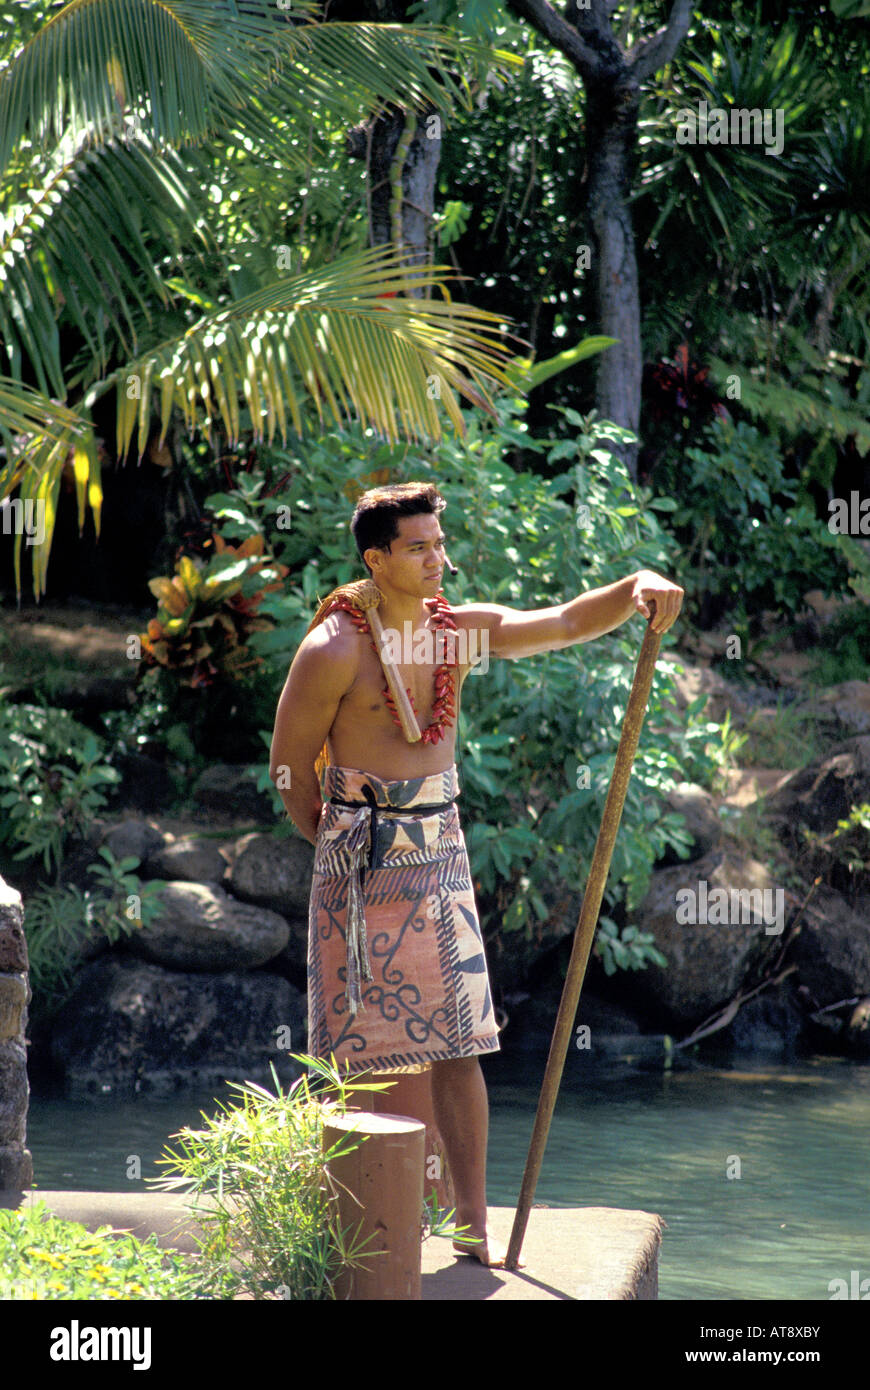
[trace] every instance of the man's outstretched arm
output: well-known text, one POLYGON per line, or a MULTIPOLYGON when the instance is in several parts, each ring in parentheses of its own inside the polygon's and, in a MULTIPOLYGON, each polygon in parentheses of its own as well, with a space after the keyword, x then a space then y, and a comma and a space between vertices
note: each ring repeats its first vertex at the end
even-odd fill
POLYGON ((516 658, 563 648, 598 637, 622 624, 636 612, 649 619, 649 601, 656 601, 656 615, 652 623, 653 630, 661 635, 672 626, 679 614, 684 594, 683 588, 650 570, 640 570, 612 584, 591 590, 564 604, 532 611, 521 611, 494 604, 467 604, 458 609, 465 627, 478 626, 487 631, 490 654, 506 658, 516 658))

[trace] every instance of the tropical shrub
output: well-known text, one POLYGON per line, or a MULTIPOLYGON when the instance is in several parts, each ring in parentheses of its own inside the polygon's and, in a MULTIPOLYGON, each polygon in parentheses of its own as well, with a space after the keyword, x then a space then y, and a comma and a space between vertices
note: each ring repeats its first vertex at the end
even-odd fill
POLYGON ((198 1274, 192 1260, 175 1252, 160 1249, 155 1235, 143 1242, 130 1235, 113 1233, 111 1227, 103 1226, 93 1233, 81 1224, 53 1216, 42 1199, 19 1210, 0 1210, 0 1299, 59 1301, 190 1299, 202 1298, 198 1274))
POLYGON ((803 609, 806 590, 818 587, 828 594, 847 589, 848 561, 838 539, 807 505, 792 505, 798 490, 798 481, 786 477, 779 445, 751 425, 719 417, 705 430, 705 448, 687 448, 684 458, 657 472, 657 484, 680 502, 672 510, 669 524, 686 549, 678 565, 689 603, 689 612, 708 623, 725 612, 739 626, 754 628, 764 607, 790 615, 803 609))
POLYGON ((256 686, 256 674, 263 661, 249 646, 253 634, 272 627, 274 621, 259 612, 264 596, 281 588, 287 569, 266 552, 262 534, 248 534, 239 546, 231 546, 217 530, 206 543, 213 553, 209 561, 183 554, 177 562, 175 575, 153 578, 148 584, 159 603, 156 616, 149 621, 147 631, 139 635, 142 662, 136 684, 145 703, 162 702, 166 724, 186 731, 187 751, 204 753, 217 738, 224 740, 230 720, 235 724, 235 748, 245 750, 245 718, 235 719, 239 707, 246 705, 245 695, 256 686))
POLYGON ((61 709, 27 704, 0 705, 0 851, 7 850, 13 860, 42 859, 46 873, 54 872, 58 884, 64 855, 71 840, 85 832, 96 815, 106 806, 107 789, 120 781, 120 773, 110 765, 105 742, 61 709))
POLYGON ((157 616, 149 621, 147 632, 140 635, 143 669, 156 664, 172 674, 177 682, 195 689, 213 684, 219 678, 234 680, 260 662, 248 649, 247 640, 252 633, 271 626, 270 620, 257 616, 257 609, 264 594, 279 589, 286 570, 265 554, 262 536, 250 536, 238 547, 229 546, 219 533, 213 537, 215 556, 204 568, 187 555, 177 561, 175 576, 150 579, 149 587, 159 601, 157 616))
POLYGON ((74 884, 38 890, 26 898, 25 923, 34 1011, 50 1012, 59 1006, 70 989, 74 971, 81 964, 85 948, 94 948, 102 942, 113 944, 156 919, 161 911, 157 896, 165 884, 162 880, 140 881, 134 871, 141 861, 135 856, 126 856, 118 861, 108 848, 101 847, 99 857, 86 868, 97 880, 95 887, 83 890, 74 884))

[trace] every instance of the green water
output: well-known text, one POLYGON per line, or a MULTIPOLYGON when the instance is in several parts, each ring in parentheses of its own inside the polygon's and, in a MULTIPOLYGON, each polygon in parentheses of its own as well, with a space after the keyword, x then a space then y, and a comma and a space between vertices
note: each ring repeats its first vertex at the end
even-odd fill
MULTIPOLYGON (((870 1277, 870 1066, 825 1058, 781 1068, 749 1064, 747 1070, 640 1071, 623 1065, 592 1069, 587 1054, 570 1055, 535 1200, 551 1206, 605 1206, 658 1212, 666 1222, 660 1264, 660 1299, 830 1299, 829 1282, 858 1270, 870 1277)), ((38 1187, 83 1190, 146 1190, 144 1180, 127 1177, 130 1157, 138 1154, 143 1177, 160 1172, 153 1164, 172 1130, 199 1123, 200 1109, 213 1113, 212 1092, 119 1101, 115 1095, 82 1100, 32 1098, 27 1130, 38 1187)), ((517 1199, 544 1062, 524 1063, 500 1057, 484 1060, 491 1105, 488 1199, 492 1205, 513 1205, 517 1199)))

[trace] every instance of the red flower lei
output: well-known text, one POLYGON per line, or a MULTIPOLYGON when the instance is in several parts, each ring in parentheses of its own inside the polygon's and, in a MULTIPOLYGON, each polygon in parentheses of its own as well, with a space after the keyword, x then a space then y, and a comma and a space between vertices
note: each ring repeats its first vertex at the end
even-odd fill
MULTIPOLYGON (((446 727, 455 716, 455 680, 453 668, 458 664, 455 641, 444 640, 445 661, 436 668, 434 680, 436 697, 433 707, 434 720, 421 733, 421 742, 434 744, 445 737, 446 727)), ((432 625, 435 630, 458 630, 449 604, 440 590, 434 598, 423 600, 432 613, 432 625)), ((349 615, 358 631, 368 634, 372 638, 370 645, 380 661, 380 655, 371 634, 371 629, 363 611, 354 606, 348 597, 338 596, 330 607, 329 613, 339 608, 349 615)), ((395 724, 402 727, 389 686, 385 685, 381 691, 395 724)), ((406 687, 412 708, 417 715, 411 690, 406 687)))

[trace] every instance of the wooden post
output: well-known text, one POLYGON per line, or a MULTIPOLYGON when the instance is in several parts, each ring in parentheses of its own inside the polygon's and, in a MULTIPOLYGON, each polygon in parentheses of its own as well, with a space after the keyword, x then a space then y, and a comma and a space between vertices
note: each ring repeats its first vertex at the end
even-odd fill
POLYGON ((352 1111, 325 1122, 323 1132, 324 1151, 348 1136, 349 1131, 359 1136, 360 1142, 353 1151, 328 1163, 338 1188, 338 1219, 354 1243, 368 1239, 361 1268, 344 1270, 336 1281, 337 1298, 348 1300, 419 1300, 421 1296, 421 1225, 425 1140, 425 1127, 421 1122, 406 1116, 352 1111))
POLYGON ((388 1081, 392 1083, 387 1090, 375 1092, 360 1092, 354 1099, 359 1108, 378 1113, 390 1113, 410 1116, 425 1124, 424 1200, 434 1194, 441 1209, 447 1211, 455 1208, 455 1195, 442 1139, 435 1119, 431 1088, 431 1069, 419 1072, 373 1072, 372 1081, 388 1081))

